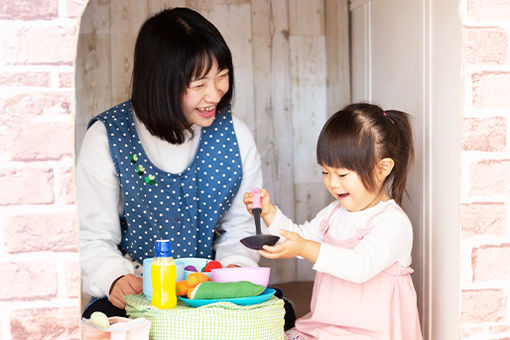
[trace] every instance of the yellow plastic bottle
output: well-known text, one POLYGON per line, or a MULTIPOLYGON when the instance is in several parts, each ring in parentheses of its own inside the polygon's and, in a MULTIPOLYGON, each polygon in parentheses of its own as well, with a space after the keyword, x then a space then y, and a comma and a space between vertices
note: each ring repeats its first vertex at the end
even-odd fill
POLYGON ((152 263, 151 270, 151 278, 153 291, 152 295, 151 304, 155 307, 162 309, 170 309, 175 307, 177 302, 176 293, 176 268, 175 263, 171 255, 171 245, 169 240, 157 240, 155 245, 156 255, 152 263))

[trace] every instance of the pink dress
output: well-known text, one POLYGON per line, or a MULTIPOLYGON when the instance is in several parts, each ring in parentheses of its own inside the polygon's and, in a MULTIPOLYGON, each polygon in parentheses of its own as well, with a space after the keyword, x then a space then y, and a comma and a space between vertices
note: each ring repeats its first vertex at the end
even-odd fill
MULTIPOLYGON (((296 321, 296 328, 305 339, 382 340, 422 340, 422 337, 417 308, 417 297, 410 275, 413 271, 410 267, 402 268, 396 262, 385 270, 366 282, 360 283, 353 283, 322 272, 317 272, 314 284, 310 312, 296 321)), ((329 221, 339 207, 338 204, 330 214, 327 221, 323 220, 320 227, 324 232, 324 237, 322 242, 339 247, 354 249, 363 238, 374 228, 370 223, 374 217, 384 212, 384 210, 375 215, 368 221, 366 226, 357 230, 356 236, 343 240, 334 239, 329 232, 329 221)))

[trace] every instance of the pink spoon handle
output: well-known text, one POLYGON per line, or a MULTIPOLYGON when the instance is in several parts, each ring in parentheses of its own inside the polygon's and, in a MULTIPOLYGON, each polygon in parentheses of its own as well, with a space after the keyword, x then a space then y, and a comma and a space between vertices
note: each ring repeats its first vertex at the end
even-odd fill
POLYGON ((260 189, 256 187, 255 187, 253 188, 252 188, 251 192, 253 195, 253 208, 261 208, 260 199, 260 189))

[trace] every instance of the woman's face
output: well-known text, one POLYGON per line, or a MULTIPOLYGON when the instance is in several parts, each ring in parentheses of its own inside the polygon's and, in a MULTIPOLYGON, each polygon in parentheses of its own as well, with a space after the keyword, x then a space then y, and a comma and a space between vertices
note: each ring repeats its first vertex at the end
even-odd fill
POLYGON ((206 127, 211 125, 215 118, 216 108, 222 97, 229 90, 229 78, 228 69, 218 70, 217 61, 214 59, 211 67, 208 73, 192 80, 183 96, 181 108, 186 118, 190 125, 196 124, 201 127, 206 127))

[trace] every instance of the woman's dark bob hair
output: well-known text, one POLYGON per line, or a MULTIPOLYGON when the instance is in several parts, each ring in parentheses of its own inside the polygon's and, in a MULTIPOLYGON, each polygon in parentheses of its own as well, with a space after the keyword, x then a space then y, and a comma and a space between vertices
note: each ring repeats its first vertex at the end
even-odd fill
POLYGON ((184 132, 188 130, 192 132, 191 127, 181 109, 181 103, 183 96, 192 80, 208 73, 213 63, 213 59, 217 61, 219 70, 229 69, 229 89, 218 104, 216 112, 221 112, 230 105, 232 99, 234 87, 234 74, 231 53, 221 34, 215 26, 197 12, 186 8, 175 8, 165 10, 147 19, 140 29, 136 42, 134 54, 134 61, 131 86, 131 99, 133 108, 136 115, 144 124, 150 133, 173 144, 180 144, 185 141, 184 132))

